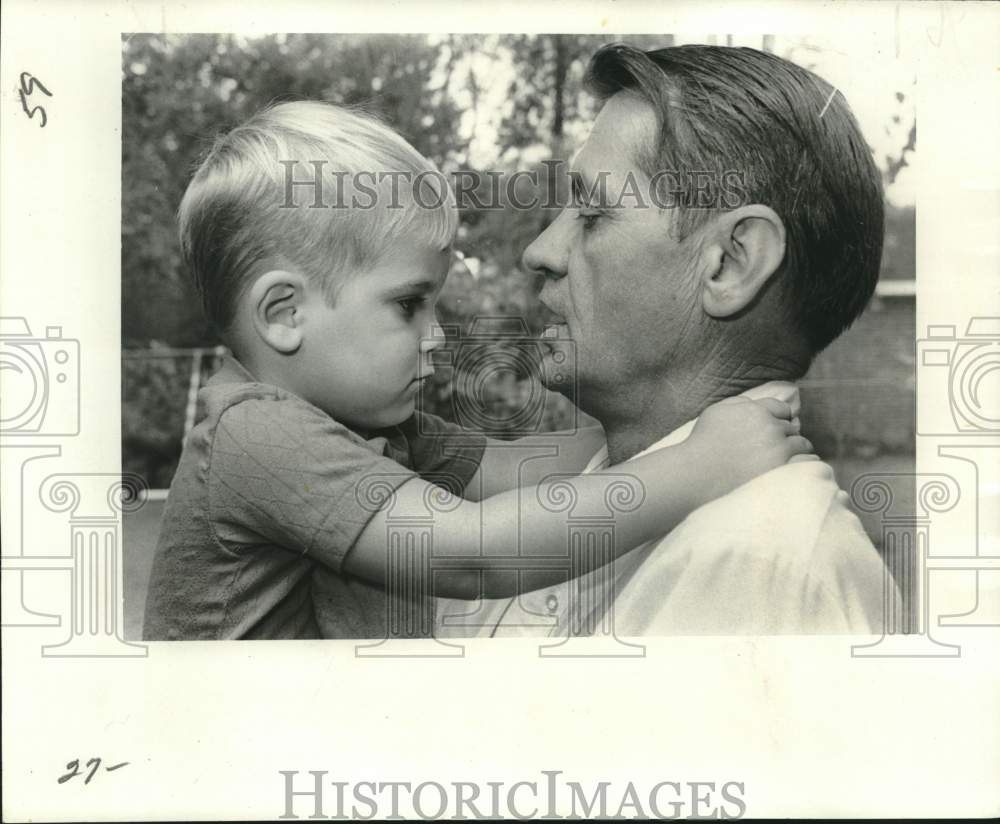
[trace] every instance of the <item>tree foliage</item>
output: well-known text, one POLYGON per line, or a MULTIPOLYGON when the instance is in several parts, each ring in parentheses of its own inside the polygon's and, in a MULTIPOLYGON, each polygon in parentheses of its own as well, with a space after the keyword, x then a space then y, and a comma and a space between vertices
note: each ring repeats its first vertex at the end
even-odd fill
MULTIPOLYGON (((471 135, 463 119, 495 79, 465 59, 483 49, 484 35, 347 35, 291 34, 249 38, 235 35, 195 35, 132 35, 123 40, 123 115, 122 222, 123 331, 125 347, 213 345, 218 342, 204 320, 179 256, 175 212, 195 166, 214 137, 270 103, 300 98, 363 106, 378 113, 421 152, 447 170, 467 168, 471 135), (471 102, 459 103, 454 89, 463 90, 471 102)), ((490 35, 491 47, 509 68, 507 99, 496 129, 494 170, 533 168, 545 157, 566 157, 586 132, 596 105, 582 90, 586 60, 602 43, 623 39, 643 49, 673 45, 671 36, 490 35)), ((438 306, 441 321, 461 326, 482 315, 519 315, 536 334, 546 314, 534 297, 535 283, 518 265, 524 249, 554 215, 541 210, 463 208, 456 248, 472 261, 474 272, 456 266, 438 306)), ((126 458, 162 483, 180 450, 177 416, 184 405, 186 366, 160 359, 152 366, 131 360, 124 373, 126 458)), ((913 278, 913 211, 889 209, 885 277, 913 278)), ((487 401, 499 409, 519 402, 522 387, 508 375, 490 388, 487 401)), ((454 386, 444 380, 433 387, 427 402, 429 409, 451 416, 454 386)), ((564 426, 570 417, 565 403, 558 401, 547 407, 546 427, 564 426)), ((912 144, 881 164, 889 175, 906 166, 912 144)))
POLYGON ((440 50, 421 35, 337 36, 309 34, 251 38, 215 34, 178 36, 134 35, 123 43, 123 243, 124 335, 127 346, 141 346, 158 339, 180 346, 213 342, 180 264, 174 214, 198 160, 216 134, 232 127, 270 103, 298 99, 320 99, 343 104, 360 105, 381 115, 422 153, 442 163, 462 150, 456 120, 460 113, 443 89, 429 80, 440 60, 440 50))

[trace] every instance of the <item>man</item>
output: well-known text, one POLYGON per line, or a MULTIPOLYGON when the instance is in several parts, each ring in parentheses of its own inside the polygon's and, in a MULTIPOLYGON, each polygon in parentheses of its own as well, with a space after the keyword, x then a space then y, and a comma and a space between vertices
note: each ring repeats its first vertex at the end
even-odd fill
MULTIPOLYGON (((868 303, 878 278, 883 232, 881 177, 842 95, 825 81, 786 60, 753 49, 689 46, 646 52, 617 45, 602 48, 591 60, 586 81, 604 105, 573 164, 574 200, 525 252, 526 267, 546 277, 541 299, 565 324, 561 331, 575 342, 579 406, 604 424, 608 446, 591 461, 590 470, 681 441, 705 406, 729 395, 776 396, 798 404, 794 381, 805 374, 813 357, 850 325, 868 303)), ((865 633, 881 631, 885 577, 883 565, 825 464, 817 461, 788 464, 703 507, 662 540, 636 549, 615 564, 568 585, 525 593, 519 599, 483 602, 470 616, 468 604, 441 603, 438 635, 554 634, 588 634, 607 624, 609 584, 613 584, 615 631, 620 634, 865 633)))

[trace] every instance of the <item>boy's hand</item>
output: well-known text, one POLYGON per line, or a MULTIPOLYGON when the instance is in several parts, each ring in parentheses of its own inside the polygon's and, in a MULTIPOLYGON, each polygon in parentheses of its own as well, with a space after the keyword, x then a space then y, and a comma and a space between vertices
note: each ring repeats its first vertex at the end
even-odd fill
POLYGON ((814 459, 812 444, 799 434, 800 426, 797 419, 793 420, 790 404, 773 399, 752 400, 740 397, 726 399, 707 408, 698 419, 688 443, 703 471, 703 481, 700 485, 709 501, 729 492, 755 477, 792 460, 814 459))

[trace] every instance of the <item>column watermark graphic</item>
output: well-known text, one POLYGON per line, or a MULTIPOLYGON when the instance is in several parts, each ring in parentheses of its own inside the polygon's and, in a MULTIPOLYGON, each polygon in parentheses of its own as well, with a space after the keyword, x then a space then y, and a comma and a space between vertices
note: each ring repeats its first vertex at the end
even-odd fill
MULTIPOLYGON (((640 507, 646 493, 639 478, 622 473, 612 477, 604 498, 603 512, 576 512, 577 496, 569 475, 547 477, 535 490, 539 502, 547 511, 564 515, 566 543, 562 550, 524 553, 520 533, 511 552, 500 557, 485 554, 482 545, 460 555, 435 552, 435 518, 453 511, 462 502, 459 496, 442 485, 428 485, 422 494, 423 505, 420 511, 398 509, 395 490, 411 475, 372 475, 357 490, 358 501, 372 512, 384 512, 386 525, 385 637, 375 643, 355 645, 357 657, 463 657, 465 647, 455 639, 435 638, 435 576, 465 573, 478 578, 477 592, 484 591, 484 575, 502 572, 518 582, 512 603, 524 595, 520 585, 526 575, 539 572, 560 573, 566 580, 565 601, 547 614, 536 613, 538 626, 562 635, 561 640, 539 642, 538 651, 541 657, 643 657, 646 647, 619 639, 614 632, 615 554, 615 519, 640 507)), ((478 630, 488 625, 475 609, 445 617, 446 626, 478 630)), ((522 609, 530 615, 534 610, 527 605, 522 609)))
POLYGON ((122 515, 137 510, 144 502, 145 484, 140 477, 113 472, 53 473, 38 482, 33 478, 36 460, 62 457, 63 440, 81 436, 80 391, 80 343, 63 335, 61 327, 47 326, 44 336, 33 336, 25 317, 0 318, 0 374, 4 383, 0 399, 0 447, 5 465, 4 481, 5 517, 4 552, 2 558, 3 596, 2 624, 6 627, 66 627, 62 642, 40 647, 44 657, 146 657, 147 646, 129 643, 124 639, 122 515), (35 495, 45 513, 59 518, 68 513, 67 552, 39 551, 28 538, 28 504, 35 495), (61 615, 36 612, 26 595, 28 576, 45 573, 69 576, 69 597, 61 615))
POLYGON ((975 548, 960 564, 942 568, 969 570, 974 578, 975 594, 972 608, 964 613, 940 617, 940 625, 958 627, 1000 627, 1000 537, 996 533, 996 526, 1000 521, 1000 317, 972 317, 965 326, 964 334, 959 334, 956 324, 929 325, 926 337, 918 342, 918 382, 933 391, 917 394, 924 402, 918 409, 918 435, 938 438, 937 456, 959 462, 973 473, 976 499, 975 548), (948 399, 946 404, 930 402, 939 397, 948 399))
POLYGON ((359 657, 463 657, 464 649, 461 645, 444 642, 434 637, 433 558, 435 515, 453 511, 462 500, 442 486, 428 485, 424 491, 422 512, 397 511, 396 489, 401 482, 410 479, 408 474, 381 474, 371 476, 355 490, 359 503, 370 512, 386 512, 385 613, 385 638, 376 643, 355 645, 355 654, 359 657))
POLYGON ((564 513, 566 517, 566 551, 568 582, 568 601, 562 625, 564 636, 559 642, 539 646, 539 654, 544 657, 642 657, 646 654, 644 645, 626 642, 616 637, 614 624, 616 521, 619 517, 636 511, 645 499, 645 488, 637 477, 622 473, 614 475, 605 492, 603 513, 577 511, 577 493, 569 478, 552 478, 536 490, 540 503, 554 511, 564 513))
POLYGON ((961 657, 961 644, 942 642, 933 636, 938 629, 1000 628, 1000 495, 1000 317, 977 316, 968 320, 961 335, 957 324, 932 324, 916 343, 917 391, 917 441, 930 445, 942 468, 950 468, 949 472, 886 476, 862 475, 852 485, 852 500, 860 510, 881 513, 886 566, 884 635, 876 644, 851 647, 854 657, 961 657), (961 612, 940 612, 933 607, 936 573, 954 573, 964 582, 969 608, 961 612), (894 503, 893 488, 903 481, 914 483, 915 510, 907 513, 894 503), (934 523, 962 503, 964 510, 962 538, 957 539, 954 520, 935 528, 934 523))
MULTIPOLYGON (((1000 521, 1000 421, 994 383, 1000 368, 1000 318, 978 317, 962 325, 934 325, 916 345, 919 384, 917 433, 923 444, 931 437, 941 472, 868 473, 858 476, 849 490, 854 507, 878 517, 885 565, 883 627, 878 642, 851 646, 851 657, 961 657, 962 645, 946 629, 1000 627, 1000 546, 994 525, 1000 521), (966 605, 939 607, 933 597, 941 573, 968 584, 966 605), (897 492, 912 483, 914 509, 897 492), (959 542, 958 520, 971 529, 959 542)), ((25 317, 3 318, 0 351, 4 388, 0 405, 0 444, 5 464, 5 526, 2 565, 4 627, 63 629, 62 637, 39 648, 45 657, 142 657, 148 648, 124 640, 122 519, 144 504, 143 479, 118 473, 52 472, 68 438, 80 437, 80 344, 54 325, 35 335, 25 317), (60 519, 65 548, 35 546, 30 536, 31 503, 43 505, 45 518, 60 519), (31 598, 31 582, 60 574, 70 581, 65 609, 40 608, 31 598)), ((570 476, 549 475, 532 493, 538 504, 565 519, 565 545, 555 552, 524 551, 531 541, 512 523, 509 552, 501 565, 473 546, 467 555, 443 554, 435 541, 435 521, 458 507, 463 492, 459 476, 432 478, 422 511, 405 513, 393 504, 400 478, 374 477, 356 491, 363 506, 386 515, 386 586, 384 638, 355 645, 358 657, 464 657, 459 637, 436 637, 437 629, 480 631, 496 622, 476 598, 442 616, 435 611, 436 582, 453 573, 477 575, 484 592, 488 574, 519 578, 509 625, 535 631, 540 656, 628 657, 645 655, 645 647, 617 637, 614 618, 616 525, 641 503, 645 492, 639 479, 622 473, 602 513, 578 512, 570 476), (526 599, 530 574, 558 572, 566 582, 526 599)), ((451 347, 433 354, 441 368, 455 372, 454 418, 473 430, 521 437, 542 432, 546 386, 573 398, 577 354, 572 341, 555 334, 536 337, 507 318, 478 318, 465 335, 450 334, 451 347), (504 371, 536 375, 539 392, 527 392, 513 408, 491 409, 482 390, 491 376, 504 371)), ((490 449, 523 450, 522 464, 559 453, 559 436, 577 431, 553 433, 550 445, 490 442, 490 449)))
POLYGON ((930 613, 929 584, 930 559, 933 549, 931 522, 933 514, 951 510, 959 500, 960 492, 957 482, 949 476, 939 474, 929 475, 876 473, 859 477, 852 486, 851 499, 859 510, 881 513, 884 560, 883 577, 883 635, 875 644, 852 646, 852 655, 856 657, 953 657, 961 654, 958 645, 940 643, 933 638, 930 613), (897 504, 891 483, 902 481, 916 483, 916 512, 911 512, 897 504))
MULTIPOLYGON (((135 475, 79 473, 49 475, 42 484, 40 496, 45 507, 55 513, 68 513, 71 585, 71 597, 69 615, 70 635, 63 643, 43 647, 43 655, 59 657, 144 657, 148 653, 145 645, 128 643, 124 638, 122 533, 121 514, 138 510, 144 503, 145 483, 135 475)), ((53 568, 67 568, 66 556, 55 555, 32 560, 49 564, 53 568)))
POLYGON ((1000 628, 1000 535, 997 530, 1000 519, 1000 316, 975 316, 962 325, 930 325, 924 338, 918 342, 918 408, 917 431, 920 437, 937 439, 937 456, 947 459, 953 473, 971 473, 972 483, 967 492, 973 502, 971 539, 958 555, 932 560, 932 569, 964 571, 972 584, 970 609, 962 613, 941 615, 938 621, 940 627, 1000 628), (932 398, 939 397, 948 403, 931 403, 932 398))

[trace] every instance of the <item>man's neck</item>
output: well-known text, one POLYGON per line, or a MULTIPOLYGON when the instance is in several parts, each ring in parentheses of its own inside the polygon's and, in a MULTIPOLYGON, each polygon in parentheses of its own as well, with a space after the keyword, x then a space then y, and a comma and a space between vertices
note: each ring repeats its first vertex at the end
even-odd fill
POLYGON ((633 385, 628 393, 615 393, 610 407, 594 413, 604 426, 610 463, 614 465, 629 459, 692 419, 697 418, 705 408, 714 403, 774 380, 793 380, 800 371, 790 363, 776 363, 765 366, 746 363, 730 364, 729 370, 717 365, 709 366, 686 376, 661 377, 639 386, 633 385))

